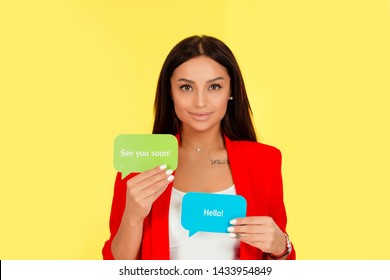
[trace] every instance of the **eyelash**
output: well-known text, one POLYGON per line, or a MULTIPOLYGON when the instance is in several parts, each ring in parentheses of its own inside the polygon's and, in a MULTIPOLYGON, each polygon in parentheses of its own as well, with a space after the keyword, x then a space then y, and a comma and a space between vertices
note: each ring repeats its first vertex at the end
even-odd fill
MULTIPOLYGON (((223 87, 219 84, 213 84, 209 86, 209 90, 210 89, 214 91, 220 90, 223 87)), ((179 89, 181 89, 186 92, 190 92, 188 91, 192 90, 192 86, 188 85, 183 85, 179 87, 181 88, 179 89)))
POLYGON ((223 87, 219 84, 213 84, 208 88, 212 89, 210 88, 214 88, 213 90, 219 90, 223 87), (214 87, 218 87, 216 88, 214 87))
POLYGON ((180 88, 181 89, 186 92, 188 92, 193 88, 189 85, 184 85, 180 86, 180 88))

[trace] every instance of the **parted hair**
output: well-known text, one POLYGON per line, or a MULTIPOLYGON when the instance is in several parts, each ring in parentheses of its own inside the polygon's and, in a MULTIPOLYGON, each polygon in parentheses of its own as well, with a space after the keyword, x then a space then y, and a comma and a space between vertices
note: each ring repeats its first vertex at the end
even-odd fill
POLYGON ((183 63, 193 58, 204 55, 212 59, 227 69, 230 79, 230 83, 231 95, 234 99, 229 101, 226 113, 221 122, 221 130, 230 140, 243 140, 256 141, 257 139, 252 120, 252 112, 239 66, 231 50, 219 39, 209 36, 204 35, 188 37, 177 44, 169 53, 163 65, 159 76, 154 105, 154 121, 153 134, 176 134, 181 132, 181 122, 178 118, 175 113, 173 101, 171 97, 171 86, 170 79, 175 69, 183 63))

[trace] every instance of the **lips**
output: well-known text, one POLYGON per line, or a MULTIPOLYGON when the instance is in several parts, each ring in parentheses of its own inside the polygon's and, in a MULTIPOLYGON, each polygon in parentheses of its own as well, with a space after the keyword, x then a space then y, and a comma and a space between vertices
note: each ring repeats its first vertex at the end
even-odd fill
POLYGON ((190 112, 190 114, 195 120, 202 121, 207 120, 212 113, 202 112, 190 112))

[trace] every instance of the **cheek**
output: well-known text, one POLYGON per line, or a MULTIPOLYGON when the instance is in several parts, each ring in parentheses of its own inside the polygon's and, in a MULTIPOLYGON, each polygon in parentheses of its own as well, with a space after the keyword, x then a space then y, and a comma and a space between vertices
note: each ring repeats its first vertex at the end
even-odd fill
POLYGON ((177 99, 173 99, 174 107, 175 112, 177 116, 178 116, 182 115, 185 110, 186 110, 187 106, 183 100, 177 99))
POLYGON ((184 109, 190 106, 191 102, 190 96, 184 96, 181 94, 176 94, 174 91, 172 94, 172 98, 174 105, 175 109, 184 109))
POLYGON ((215 108, 219 109, 218 110, 218 111, 225 112, 227 110, 228 102, 224 97, 222 100, 218 100, 218 102, 214 103, 215 108))
POLYGON ((224 116, 226 114, 227 110, 228 102, 225 102, 220 108, 221 114, 224 116))

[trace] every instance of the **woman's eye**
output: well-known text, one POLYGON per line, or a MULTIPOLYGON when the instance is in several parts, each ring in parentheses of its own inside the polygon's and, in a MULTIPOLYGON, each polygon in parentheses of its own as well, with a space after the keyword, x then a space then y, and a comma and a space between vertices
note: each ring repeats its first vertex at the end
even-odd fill
POLYGON ((184 85, 180 87, 181 90, 182 88, 182 90, 187 92, 192 90, 192 87, 188 85, 184 85))
POLYGON ((221 89, 221 86, 218 84, 214 84, 210 86, 209 89, 214 91, 217 90, 221 89))

